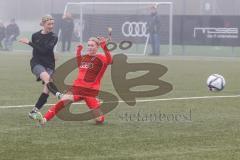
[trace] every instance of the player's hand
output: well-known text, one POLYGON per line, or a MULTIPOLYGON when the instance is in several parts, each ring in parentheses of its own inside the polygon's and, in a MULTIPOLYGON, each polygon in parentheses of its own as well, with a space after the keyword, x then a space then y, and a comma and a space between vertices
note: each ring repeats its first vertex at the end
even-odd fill
POLYGON ((22 38, 18 41, 21 43, 25 44, 29 44, 30 40, 29 42, 28 38, 24 38, 26 37, 22 38))
POLYGON ((83 45, 82 44, 78 44, 76 47, 76 49, 82 49, 83 47, 83 45))
POLYGON ((79 56, 81 56, 82 48, 83 50, 83 46, 84 45, 80 44, 78 45, 77 45, 75 50, 77 58, 79 56))
POLYGON ((107 41, 105 37, 96 37, 99 39, 100 45, 102 48, 106 46, 107 41))

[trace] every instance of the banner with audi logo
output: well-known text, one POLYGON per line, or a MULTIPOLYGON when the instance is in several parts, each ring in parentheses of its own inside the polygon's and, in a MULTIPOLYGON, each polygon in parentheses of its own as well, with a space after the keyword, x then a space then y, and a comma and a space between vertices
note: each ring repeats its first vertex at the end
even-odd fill
MULTIPOLYGON (((112 28, 112 40, 116 42, 120 42, 123 40, 128 40, 133 42, 134 43, 145 43, 148 35, 148 25, 149 15, 85 15, 84 17, 83 15, 84 22, 84 26, 83 39, 84 41, 88 39, 88 37, 96 35, 107 35, 107 28, 110 27, 112 28)), ((161 27, 161 43, 164 44, 168 44, 169 42, 169 16, 159 16, 159 18, 163 24, 161 27), (168 25, 163 25, 166 24, 168 25)))
POLYGON ((121 29, 123 36, 128 37, 148 37, 149 34, 147 30, 147 22, 140 21, 136 22, 135 21, 129 22, 131 21, 125 21, 122 25, 122 31, 121 29))
MULTIPOLYGON (((240 46, 240 37, 239 33, 240 23, 240 16, 216 16, 184 15, 174 15, 173 18, 173 44, 182 45, 210 45, 233 46, 240 46)), ((107 30, 108 26, 112 28, 112 40, 118 43, 124 40, 132 41, 134 43, 145 43, 148 35, 148 23, 149 15, 106 15, 102 14, 100 15, 83 15, 83 34, 82 32, 83 41, 87 41, 88 37, 99 35, 106 36, 108 35, 107 30)), ((160 28, 160 44, 169 44, 169 15, 160 15, 159 17, 161 25, 160 28)), ((75 19, 79 19, 79 15, 74 15, 75 19)))

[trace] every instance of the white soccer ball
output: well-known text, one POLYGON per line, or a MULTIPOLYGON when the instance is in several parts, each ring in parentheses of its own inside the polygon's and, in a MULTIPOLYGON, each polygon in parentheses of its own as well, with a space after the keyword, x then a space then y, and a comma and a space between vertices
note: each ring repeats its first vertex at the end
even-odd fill
POLYGON ((222 75, 218 74, 213 74, 209 76, 207 80, 207 85, 210 91, 219 91, 223 90, 226 83, 224 77, 222 75))

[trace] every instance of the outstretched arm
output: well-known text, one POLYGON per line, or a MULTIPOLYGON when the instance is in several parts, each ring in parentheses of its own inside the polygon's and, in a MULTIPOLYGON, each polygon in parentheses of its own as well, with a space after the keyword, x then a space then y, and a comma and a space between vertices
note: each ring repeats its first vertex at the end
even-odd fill
POLYGON ((81 61, 82 59, 81 54, 83 47, 83 45, 81 44, 77 46, 76 51, 76 57, 78 66, 80 66, 81 61))
POLYGON ((24 44, 27 44, 31 46, 35 49, 39 51, 41 54, 45 54, 46 53, 50 50, 53 50, 55 45, 56 45, 56 44, 58 40, 58 39, 59 38, 55 37, 51 39, 48 44, 47 44, 43 47, 41 47, 34 43, 34 41, 32 37, 32 41, 28 40, 28 38, 22 38, 18 41, 24 44))
POLYGON ((107 47, 107 43, 105 38, 103 37, 99 38, 100 40, 100 45, 104 52, 106 56, 107 64, 112 64, 113 62, 112 61, 112 57, 110 52, 107 47))

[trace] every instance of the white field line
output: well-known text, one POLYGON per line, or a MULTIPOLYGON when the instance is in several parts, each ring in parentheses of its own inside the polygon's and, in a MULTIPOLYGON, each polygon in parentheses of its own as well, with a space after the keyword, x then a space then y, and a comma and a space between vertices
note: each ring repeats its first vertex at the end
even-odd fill
MULTIPOLYGON (((239 98, 240 96, 240 95, 230 95, 226 96, 209 96, 193 97, 187 97, 171 98, 154 99, 138 100, 135 101, 138 103, 147 102, 164 101, 171 101, 188 100, 193 100, 206 99, 210 99, 227 98, 239 98)), ((17 105, 13 106, 0 106, 0 109, 17 108, 32 107, 35 105, 17 105)), ((82 102, 78 103, 72 103, 76 105, 81 104, 86 104, 82 102)), ((55 104, 53 104, 45 104, 45 106, 51 106, 55 104)), ((108 102, 103 102, 106 103, 114 103, 114 101, 110 101, 108 102)), ((117 102, 121 103, 126 102, 121 100, 117 102)), ((126 101, 129 102, 135 102, 133 101, 126 101)))

